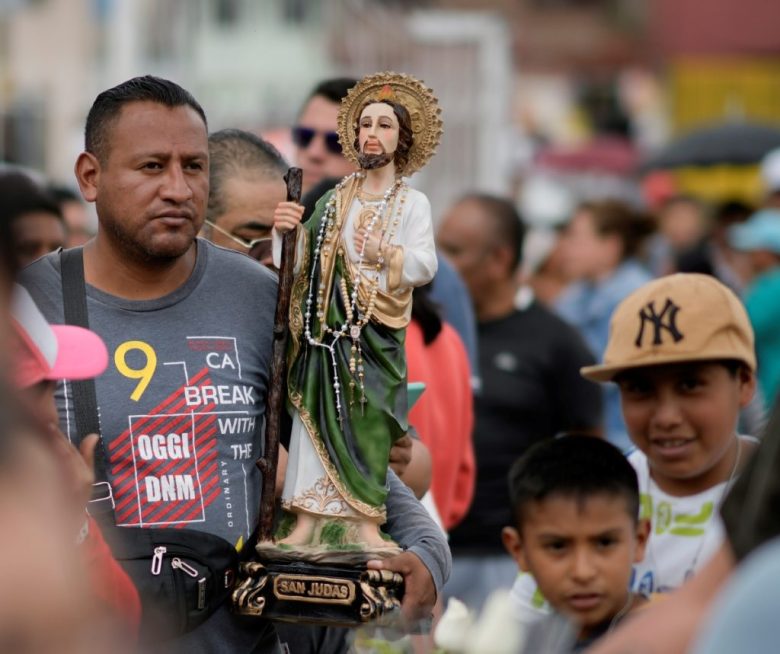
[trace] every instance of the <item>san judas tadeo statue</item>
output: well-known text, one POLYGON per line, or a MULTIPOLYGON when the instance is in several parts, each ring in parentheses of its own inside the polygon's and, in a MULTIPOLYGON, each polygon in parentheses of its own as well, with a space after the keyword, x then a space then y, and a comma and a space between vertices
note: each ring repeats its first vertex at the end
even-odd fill
MULTIPOLYGON (((286 387, 292 430, 282 498, 283 517, 272 541, 257 544, 260 560, 310 565, 305 572, 322 573, 320 566, 350 566, 356 575, 374 572, 354 568, 363 562, 400 553, 398 546, 379 530, 386 518, 387 476, 390 450, 394 442, 408 432, 407 374, 404 348, 405 330, 411 318, 412 290, 433 280, 437 264, 430 204, 425 194, 408 186, 404 178, 421 169, 433 154, 442 134, 441 112, 431 90, 409 75, 386 72, 365 77, 343 98, 337 130, 344 155, 359 167, 320 198, 310 219, 301 225, 303 207, 295 202, 279 203, 274 216, 274 257, 278 266, 283 235, 294 236, 294 258, 289 304, 286 387)), ((398 604, 391 588, 400 581, 389 577, 373 587, 362 600, 369 619, 398 604)), ((340 596, 351 592, 335 582, 327 592, 340 596)), ((305 582, 296 588, 304 594, 312 589, 305 582)), ((280 593, 288 603, 296 593, 280 593)), ((276 591, 281 580, 274 578, 276 591)))

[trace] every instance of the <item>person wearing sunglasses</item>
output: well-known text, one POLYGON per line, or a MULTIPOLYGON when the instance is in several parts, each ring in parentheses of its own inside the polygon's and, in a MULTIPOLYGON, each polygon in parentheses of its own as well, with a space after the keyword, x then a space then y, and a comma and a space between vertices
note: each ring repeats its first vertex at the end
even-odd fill
POLYGON ((292 139, 296 149, 296 162, 304 170, 302 189, 304 195, 313 187, 327 178, 341 178, 357 169, 343 154, 336 133, 338 115, 342 99, 356 82, 355 78, 336 78, 325 80, 318 84, 309 95, 291 131, 292 139))
POLYGON ((283 177, 289 166, 279 152, 269 143, 254 134, 236 129, 226 129, 209 135, 209 166, 210 192, 203 235, 217 245, 242 252, 272 268, 271 243, 271 230, 273 223, 273 212, 277 204, 286 198, 286 188, 283 177))

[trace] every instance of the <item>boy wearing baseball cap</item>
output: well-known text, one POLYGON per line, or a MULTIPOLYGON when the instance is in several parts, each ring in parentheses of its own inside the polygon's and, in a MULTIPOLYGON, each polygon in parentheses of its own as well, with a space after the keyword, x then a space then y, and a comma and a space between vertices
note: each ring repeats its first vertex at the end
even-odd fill
MULTIPOLYGON (((736 434, 739 411, 751 401, 756 388, 753 332, 743 305, 731 291, 713 277, 695 274, 677 274, 654 280, 631 294, 617 307, 611 319, 609 339, 602 364, 581 369, 583 376, 594 381, 616 383, 619 388, 623 415, 630 438, 637 449, 627 456, 640 481, 640 518, 651 520, 651 531, 643 561, 635 566, 631 587, 644 594, 674 590, 706 563, 725 539, 718 509, 758 441, 736 434)), ((528 579, 522 576, 513 593, 521 617, 526 620, 545 610, 528 579)))
POLYGON ((691 274, 679 274, 657 279, 633 293, 616 309, 611 322, 609 341, 603 364, 582 369, 582 375, 591 380, 618 384, 623 413, 632 442, 638 449, 628 456, 639 477, 643 517, 649 517, 653 527, 644 562, 636 568, 635 586, 644 591, 661 592, 677 588, 712 556, 724 538, 718 510, 757 441, 737 435, 736 428, 740 410, 750 402, 756 389, 753 332, 746 311, 734 293, 711 276, 691 274))

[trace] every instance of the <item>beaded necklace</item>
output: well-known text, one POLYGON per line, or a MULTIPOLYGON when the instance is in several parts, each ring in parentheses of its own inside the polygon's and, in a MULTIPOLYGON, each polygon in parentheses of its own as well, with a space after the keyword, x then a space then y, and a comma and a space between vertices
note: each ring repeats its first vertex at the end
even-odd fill
MULTIPOLYGON (((359 252, 355 278, 351 295, 343 275, 339 287, 345 307, 346 321, 340 325, 329 326, 326 322, 325 301, 326 281, 321 278, 314 299, 315 278, 321 251, 334 246, 341 233, 342 223, 336 213, 336 203, 342 189, 353 179, 357 179, 360 185, 365 177, 365 172, 355 172, 340 182, 326 205, 316 239, 304 317, 304 335, 309 346, 323 348, 329 351, 333 370, 333 385, 339 422, 342 423, 341 386, 339 379, 335 347, 340 339, 348 337, 352 341, 349 368, 351 374, 350 388, 353 392, 357 385, 354 376, 357 372, 360 395, 361 411, 366 403, 364 380, 365 375, 360 340, 362 330, 372 317, 380 281, 380 271, 384 264, 384 258, 380 253, 373 276, 363 275, 366 244, 371 233, 379 227, 380 234, 384 234, 386 242, 390 242, 398 225, 406 193, 398 204, 396 221, 390 221, 399 190, 409 191, 402 179, 398 179, 385 191, 377 208, 365 227, 366 237, 359 252), (314 305, 321 329, 320 338, 313 337, 311 331, 311 313, 314 305), (368 283, 368 301, 363 312, 358 301, 359 285, 368 283), (326 335, 331 337, 328 343, 323 341, 326 335)), ((351 207, 343 207, 342 218, 346 221, 351 207)), ((336 252, 342 256, 347 256, 339 247, 336 252)))
MULTIPOLYGON (((691 578, 697 570, 698 562, 706 540, 710 533, 711 526, 717 522, 717 516, 724 501, 736 480, 742 453, 742 438, 737 434, 735 459, 728 477, 715 505, 714 510, 704 527, 692 559, 688 565, 684 574, 685 581, 691 578)), ((653 546, 653 541, 648 541, 646 549, 645 559, 649 561, 656 574, 660 573, 653 546)), ((653 480, 651 474, 649 460, 647 460, 647 487, 644 491, 640 489, 646 496, 651 497, 651 489, 653 485, 660 488, 653 480)))

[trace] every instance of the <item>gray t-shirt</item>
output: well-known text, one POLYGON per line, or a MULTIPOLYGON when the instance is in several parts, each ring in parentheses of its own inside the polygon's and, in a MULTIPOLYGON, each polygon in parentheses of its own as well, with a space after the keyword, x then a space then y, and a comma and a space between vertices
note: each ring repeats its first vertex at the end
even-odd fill
MULTIPOLYGON (((239 546, 249 537, 257 521, 260 474, 254 463, 259 454, 271 355, 272 322, 277 286, 274 275, 248 258, 218 248, 205 241, 198 241, 198 257, 192 274, 180 288, 161 298, 145 301, 129 301, 87 286, 89 326, 103 338, 109 351, 109 369, 95 381, 102 437, 108 461, 108 476, 113 488, 118 526, 188 527, 214 533, 239 546)), ((22 280, 49 322, 64 323, 58 253, 52 253, 23 271, 22 280)), ((70 438, 76 437, 70 384, 64 383, 57 396, 63 431, 70 438)))
MULTIPOLYGON (((90 328, 102 337, 109 351, 109 368, 96 381, 101 433, 109 460, 109 475, 115 499, 117 524, 132 526, 185 527, 214 533, 240 547, 254 529, 259 511, 260 475, 254 461, 259 456, 271 357, 272 325, 277 289, 276 276, 249 258, 199 239, 196 264, 187 282, 169 295, 150 301, 129 301, 86 286, 90 328)), ((451 560, 446 540, 414 497, 391 472, 387 530, 398 543, 418 555, 430 571, 438 590, 448 578, 451 560)), ((268 633, 255 621, 241 620, 221 610, 181 641, 188 652, 210 652, 229 647, 231 652, 275 651, 262 646, 255 650, 268 633)), ((61 325, 63 317, 59 253, 51 253, 26 268, 19 277, 49 322, 61 325)), ((59 387, 57 397, 62 429, 70 438, 76 437, 70 384, 59 387)))

